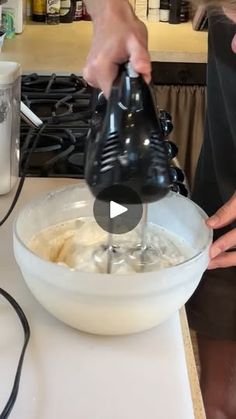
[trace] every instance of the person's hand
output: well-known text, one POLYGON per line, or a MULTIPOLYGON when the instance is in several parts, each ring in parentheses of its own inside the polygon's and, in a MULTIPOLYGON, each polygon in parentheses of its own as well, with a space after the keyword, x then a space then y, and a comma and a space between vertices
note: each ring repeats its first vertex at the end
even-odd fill
POLYGON ((129 3, 125 1, 112 2, 112 6, 102 10, 102 13, 93 17, 94 30, 92 46, 87 59, 86 65, 83 72, 83 76, 88 83, 94 87, 100 88, 108 98, 112 84, 117 75, 119 65, 124 63, 130 61, 135 71, 143 75, 146 82, 149 83, 151 78, 151 66, 147 43, 147 31, 145 26, 135 15, 129 3))
MULTIPOLYGON (((225 267, 236 266, 236 229, 232 229, 231 231, 225 234, 215 241, 212 246, 210 252, 210 256, 211 260, 208 269, 223 268, 225 267), (235 251, 226 252, 228 250, 234 248, 235 246, 235 251)), ((231 199, 223 206, 211 217, 207 221, 208 226, 215 229, 223 227, 231 223, 236 220, 236 191, 231 199)))

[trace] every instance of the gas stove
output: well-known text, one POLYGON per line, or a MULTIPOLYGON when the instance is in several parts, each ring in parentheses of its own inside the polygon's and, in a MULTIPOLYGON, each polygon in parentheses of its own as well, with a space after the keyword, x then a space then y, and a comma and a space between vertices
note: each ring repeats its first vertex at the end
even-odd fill
MULTIPOLYGON (((96 97, 96 90, 86 84, 82 77, 72 74, 68 76, 58 76, 54 74, 47 76, 35 74, 22 76, 22 101, 44 122, 44 129, 39 139, 38 144, 30 159, 30 163, 26 175, 33 177, 68 177, 83 178, 84 168, 84 150, 91 117, 95 103, 96 97)), ((21 135, 20 139, 21 155, 20 174, 22 174, 25 161, 32 146, 38 130, 30 128, 23 120, 21 123, 21 135)))

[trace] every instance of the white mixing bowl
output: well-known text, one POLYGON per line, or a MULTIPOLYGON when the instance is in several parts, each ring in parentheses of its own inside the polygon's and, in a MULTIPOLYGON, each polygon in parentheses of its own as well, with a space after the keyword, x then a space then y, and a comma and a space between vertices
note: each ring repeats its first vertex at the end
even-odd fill
POLYGON ((212 240, 212 232, 205 224, 206 214, 190 200, 174 193, 169 193, 167 197, 149 206, 148 220, 164 227, 183 238, 196 249, 195 255, 189 260, 174 267, 167 268, 154 272, 137 273, 125 275, 77 272, 42 259, 29 250, 28 245, 33 236, 43 229, 61 222, 80 217, 88 217, 93 215, 93 199, 87 188, 78 186, 71 186, 49 193, 38 199, 34 200, 21 211, 15 223, 14 230, 14 254, 23 276, 28 286, 35 297, 49 312, 62 321, 80 330, 92 333, 113 335, 140 332, 158 325, 167 319, 182 306, 186 303, 198 285, 202 275, 209 262, 209 250, 212 240))

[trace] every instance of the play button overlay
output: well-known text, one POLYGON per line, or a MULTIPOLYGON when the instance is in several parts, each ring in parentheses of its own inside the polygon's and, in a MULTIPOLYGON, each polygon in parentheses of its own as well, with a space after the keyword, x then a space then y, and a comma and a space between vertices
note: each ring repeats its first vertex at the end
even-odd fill
POLYGON ((139 223, 142 217, 143 211, 142 203, 137 193, 129 187, 121 185, 116 185, 106 188, 100 192, 95 200, 93 209, 95 220, 101 228, 107 232, 115 234, 123 234, 132 231, 139 223))
POLYGON ((110 218, 112 219, 128 211, 128 208, 113 201, 111 201, 110 204, 110 218))

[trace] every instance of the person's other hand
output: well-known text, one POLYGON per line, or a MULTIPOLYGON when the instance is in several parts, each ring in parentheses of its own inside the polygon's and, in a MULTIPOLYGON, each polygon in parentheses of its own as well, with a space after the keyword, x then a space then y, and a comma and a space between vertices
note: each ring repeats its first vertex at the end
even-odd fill
POLYGON ((116 1, 112 8, 104 10, 100 15, 93 18, 94 30, 92 46, 89 53, 83 75, 86 81, 94 87, 100 88, 108 98, 112 84, 117 75, 119 65, 124 63, 130 61, 135 71, 142 75, 148 84, 151 78, 151 66, 147 43, 147 31, 146 27, 135 15, 129 3, 116 1))
MULTIPOLYGON (((211 260, 208 269, 223 268, 225 267, 236 266, 236 229, 232 229, 231 231, 225 234, 215 241, 212 245, 210 252, 210 256, 211 260), (228 250, 234 248, 235 246, 235 251, 226 252, 228 250)), ((236 220, 236 191, 231 199, 223 206, 211 217, 207 221, 207 225, 215 229, 223 227, 231 223, 236 220)))

